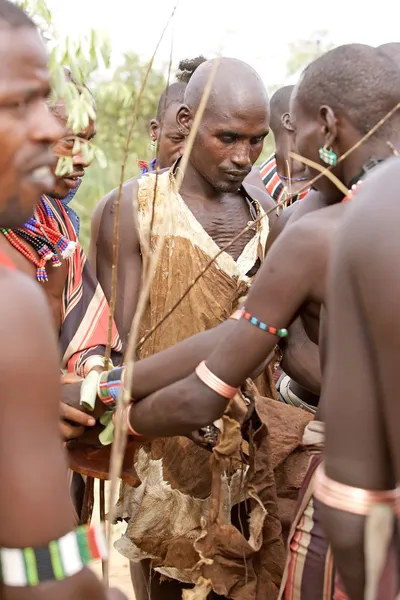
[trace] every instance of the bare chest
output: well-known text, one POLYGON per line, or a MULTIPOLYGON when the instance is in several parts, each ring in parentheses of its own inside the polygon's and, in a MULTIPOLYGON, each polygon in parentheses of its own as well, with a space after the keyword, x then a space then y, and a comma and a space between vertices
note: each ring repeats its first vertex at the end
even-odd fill
MULTIPOLYGON (((242 197, 235 197, 226 201, 216 202, 205 206, 195 202, 187 201, 187 205, 208 235, 212 238, 219 248, 223 248, 233 240, 248 224, 254 220, 247 202, 242 197)), ((255 229, 250 229, 232 243, 226 251, 234 260, 238 259, 248 242, 252 239, 255 234, 255 229)))
MULTIPOLYGON (((61 306, 62 296, 67 276, 67 264, 61 259, 61 266, 56 268, 47 265, 48 281, 40 284, 46 295, 56 331, 59 335, 61 324, 61 306)), ((26 258, 8 242, 4 236, 0 233, 0 248, 14 264, 18 270, 24 273, 36 281, 36 266, 26 258)), ((35 255, 35 252, 29 245, 35 255)))

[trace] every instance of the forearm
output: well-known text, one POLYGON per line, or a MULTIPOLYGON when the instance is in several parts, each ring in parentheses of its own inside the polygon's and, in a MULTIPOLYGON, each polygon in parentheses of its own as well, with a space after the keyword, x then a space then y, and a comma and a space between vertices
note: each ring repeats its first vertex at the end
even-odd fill
POLYGON ((220 340, 234 329, 237 323, 234 319, 229 319, 217 327, 187 339, 174 346, 136 363, 134 369, 132 390, 132 397, 136 400, 146 398, 157 391, 183 379, 192 373, 200 362, 208 357, 220 340))
POLYGON ((198 379, 196 375, 192 374, 187 378, 171 385, 134 404, 130 413, 132 427, 139 433, 153 437, 168 437, 188 434, 210 424, 222 416, 229 402, 208 388, 198 379))
POLYGON ((53 581, 44 583, 36 587, 3 587, 1 597, 4 600, 52 600, 56 598, 60 600, 105 600, 107 597, 106 592, 95 575, 89 569, 85 568, 77 574, 64 580, 59 582, 53 581))
POLYGON ((347 593, 352 600, 364 600, 365 586, 365 563, 364 552, 365 518, 361 516, 345 512, 330 508, 323 504, 320 504, 323 527, 332 549, 334 560, 347 593))

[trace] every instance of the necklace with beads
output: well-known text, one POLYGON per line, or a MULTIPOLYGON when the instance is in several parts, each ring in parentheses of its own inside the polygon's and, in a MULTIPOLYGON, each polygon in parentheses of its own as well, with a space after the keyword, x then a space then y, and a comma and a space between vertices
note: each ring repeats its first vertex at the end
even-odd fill
POLYGON ((62 266, 58 255, 65 260, 71 257, 75 251, 78 243, 68 239, 61 234, 54 213, 46 196, 42 196, 41 200, 35 211, 34 216, 27 221, 22 228, 13 229, 1 228, 0 230, 12 246, 17 250, 28 260, 36 266, 36 277, 38 281, 42 283, 48 281, 46 266, 49 261, 53 268, 62 266), (32 251, 31 247, 35 250, 36 254, 32 251))

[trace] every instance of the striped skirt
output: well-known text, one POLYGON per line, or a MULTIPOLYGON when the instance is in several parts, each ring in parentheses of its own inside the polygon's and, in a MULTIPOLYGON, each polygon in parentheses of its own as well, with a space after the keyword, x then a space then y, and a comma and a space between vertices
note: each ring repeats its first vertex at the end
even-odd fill
POLYGON ((315 472, 322 460, 322 456, 319 452, 311 457, 309 467, 300 492, 297 506, 288 541, 288 556, 278 600, 348 600, 347 596, 335 584, 335 571, 332 553, 322 530, 318 504, 313 501, 313 491, 315 472))

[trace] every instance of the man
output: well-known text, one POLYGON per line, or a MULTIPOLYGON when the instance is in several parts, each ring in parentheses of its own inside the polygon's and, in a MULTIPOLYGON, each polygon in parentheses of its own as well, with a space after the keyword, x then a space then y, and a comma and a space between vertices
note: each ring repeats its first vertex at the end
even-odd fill
MULTIPOLYGON (((156 118, 151 121, 151 133, 152 145, 157 148, 158 164, 160 169, 170 168, 182 155, 184 150, 185 138, 178 128, 176 117, 178 109, 182 105, 186 86, 196 68, 207 59, 200 56, 194 59, 187 59, 180 62, 177 74, 178 82, 173 83, 164 90, 159 99, 156 118)), ((89 254, 89 260, 92 268, 96 270, 98 234, 103 210, 106 203, 112 197, 116 199, 118 195, 118 189, 114 189, 98 203, 93 214, 91 228, 91 236, 89 254)), ((142 174, 155 170, 156 164, 156 157, 149 162, 142 160, 138 162, 142 174)), ((124 195, 132 194, 132 181, 139 179, 140 175, 124 183, 124 195)))
MULTIPOLYGON (((250 291, 244 313, 238 324, 223 339, 207 361, 206 368, 226 386, 235 390, 276 345, 276 334, 285 335, 285 329, 299 314, 309 339, 324 346, 323 330, 319 332, 319 316, 326 299, 326 275, 333 242, 345 209, 335 186, 326 178, 322 178, 315 184, 319 191, 333 201, 333 205, 316 211, 286 228, 273 245, 250 291)), ((373 48, 356 44, 337 48, 317 60, 306 69, 292 99, 291 114, 299 153, 316 162, 333 162, 360 141, 367 132, 396 105, 400 98, 400 73, 395 64, 373 48), (363 110, 354 108, 354 89, 363 99, 363 110), (340 99, 335 92, 336 88, 343 90, 340 99)), ((316 422, 307 430, 304 442, 317 451, 307 475, 290 537, 290 555, 280 596, 289 599, 332 599, 334 584, 334 575, 330 553, 321 532, 318 508, 313 505, 312 490, 315 469, 321 459, 318 455, 323 444, 322 423, 316 422)), ((193 375, 160 391, 133 406, 130 412, 130 421, 135 430, 144 435, 174 435, 187 433, 219 418, 227 406, 226 399, 203 383, 203 376, 193 375)), ((334 174, 348 187, 368 174, 377 163, 392 154, 388 141, 397 146, 400 135, 399 115, 396 114, 389 124, 379 130, 333 169, 334 174)), ((307 174, 311 179, 316 172, 311 168, 307 174)))
POLYGON ((326 378, 322 400, 326 429, 325 469, 328 480, 318 482, 315 494, 324 504, 321 509, 325 528, 346 590, 352 600, 362 600, 367 597, 376 600, 394 600, 399 590, 399 562, 392 544, 396 508, 394 498, 388 503, 383 496, 394 495, 394 486, 400 481, 398 432, 400 421, 396 398, 400 336, 397 314, 400 298, 400 274, 398 261, 393 259, 400 252, 398 230, 400 215, 397 187, 400 159, 393 158, 380 167, 355 192, 347 210, 346 221, 336 241, 330 285, 326 378), (372 496, 370 506, 360 504, 362 491, 372 496), (334 501, 338 496, 340 490, 340 506, 334 501))
MULTIPOLYGON (((37 286, 25 275, 14 270, 9 259, 0 252, 1 317, 2 340, 0 367, 1 371, 0 382, 2 402, 0 429, 0 475, 2 486, 0 501, 0 553, 1 573, 0 594, 2 598, 23 600, 57 598, 61 600, 84 599, 105 599, 106 595, 93 574, 85 568, 78 550, 65 473, 66 465, 58 431, 60 385, 57 347, 44 297, 37 286), (50 559, 51 548, 59 555, 56 569, 50 559), (65 544, 70 549, 66 557, 65 544)), ((0 198, 0 227, 17 227, 29 217, 44 191, 49 191, 54 182, 50 167, 53 161, 51 146, 62 134, 62 129, 47 109, 46 102, 50 87, 46 53, 42 39, 31 20, 18 8, 5 0, 0 0, 0 91, 2 152, 0 162, 1 193, 0 198)))
MULTIPOLYGON (((194 59, 190 59, 184 60, 179 63, 178 71, 176 75, 178 82, 170 85, 162 94, 159 101, 156 118, 151 120, 151 136, 152 144, 157 147, 158 165, 160 169, 168 168, 174 164, 176 160, 182 156, 184 150, 185 138, 177 128, 176 115, 179 106, 183 103, 184 93, 186 86, 197 67, 207 60, 201 56, 194 59)), ((147 172, 148 168, 148 164, 141 160, 142 173, 147 172)), ((149 164, 154 171, 156 158, 149 164)))
MULTIPOLYGON (((268 101, 266 91, 258 75, 247 64, 231 59, 221 59, 208 106, 198 132, 180 193, 173 189, 174 172, 159 173, 152 235, 149 243, 149 224, 151 216, 155 178, 148 175, 133 183, 129 195, 122 195, 116 321, 124 341, 128 336, 140 288, 142 262, 162 231, 164 218, 170 219, 166 239, 158 262, 142 327, 142 334, 146 334, 182 294, 193 278, 222 247, 248 224, 274 205, 266 193, 242 183, 260 153, 269 128, 268 101), (132 219, 132 190, 138 201, 138 225, 132 219), (235 86, 238 79, 243 80, 243 87, 235 86)), ((196 563, 192 542, 200 527, 202 508, 210 493, 210 454, 183 437, 151 444, 150 451, 140 452, 136 466, 146 493, 124 487, 120 514, 130 517, 128 533, 117 546, 129 558, 142 561, 156 552, 161 557, 158 572, 169 577, 167 584, 161 584, 158 573, 152 575, 152 597, 180 598, 182 585, 173 584, 172 579, 190 583, 197 573, 191 574, 189 566, 196 563), (175 489, 168 493, 164 505, 169 506, 175 502, 181 507, 181 547, 191 548, 185 562, 182 551, 177 552, 173 521, 175 513, 167 509, 160 515, 158 507, 151 503, 152 494, 172 480, 175 489), (143 536, 136 527, 160 517, 159 527, 143 536), (166 481, 152 474, 157 467, 156 455, 164 466, 166 481), (198 465, 198 471, 194 478, 188 461, 198 465), (192 504, 192 516, 187 513, 192 504)), ((246 292, 263 256, 269 221, 265 219, 224 253, 188 295, 174 314, 140 345, 139 358, 151 356, 196 333, 206 331, 226 319, 246 292)), ((251 556, 256 553, 242 537, 238 543, 239 558, 229 552, 226 536, 220 531, 217 537, 226 566, 221 565, 214 576, 220 594, 237 585, 243 592, 245 577, 238 577, 243 567, 243 551, 251 556)), ((97 273, 106 295, 110 298, 112 257, 114 197, 110 196, 103 211, 97 246, 97 273)), ((185 103, 178 112, 178 128, 184 136, 188 135, 212 66, 212 60, 198 66, 186 89, 185 103)), ((278 523, 275 543, 276 553, 265 568, 270 574, 268 597, 272 598, 279 584, 279 557, 283 557, 278 523)), ((147 576, 134 568, 133 573, 136 594, 140 598, 146 593, 139 581, 147 581, 147 576)), ((259 383, 268 396, 272 394, 268 371, 259 383)), ((250 565, 248 589, 256 590, 256 578, 250 565)), ((172 375, 183 364, 173 362, 169 371, 172 375)), ((273 506, 270 517, 277 521, 273 506)))
MULTIPOLYGON (((88 155, 83 153, 82 148, 85 144, 89 144, 94 138, 96 134, 95 121, 90 117, 88 127, 75 135, 71 128, 67 128, 68 123, 68 116, 66 112, 66 102, 62 99, 58 99, 56 105, 51 107, 52 112, 67 129, 66 135, 55 144, 53 150, 56 156, 65 157, 72 157, 73 171, 62 176, 56 177, 56 183, 51 195, 61 201, 71 221, 78 237, 80 230, 80 219, 76 212, 69 206, 80 186, 86 170, 91 164, 88 159, 88 155), (81 145, 81 150, 72 154, 73 145, 77 139, 81 145)), ((85 90, 91 94, 89 89, 84 83, 81 90, 68 69, 64 68, 64 72, 67 80, 79 88, 80 93, 85 90)), ((94 98, 93 103, 95 109, 94 98)))
MULTIPOLYGON (((103 365, 108 323, 108 306, 101 289, 92 272, 77 238, 76 231, 79 227, 79 220, 72 221, 66 211, 61 200, 78 187, 88 164, 82 151, 73 155, 74 141, 76 137, 83 143, 89 143, 95 134, 95 124, 91 119, 88 127, 76 136, 67 128, 66 101, 60 100, 51 109, 65 133, 52 148, 56 156, 72 157, 73 171, 62 176, 55 176, 55 183, 47 197, 43 196, 34 214, 23 227, 11 230, 3 227, 0 239, 0 248, 21 271, 42 282, 49 303, 55 329, 59 337, 62 355, 61 368, 85 378, 92 369, 101 370, 103 365)), ((81 426, 94 425, 94 419, 63 403, 62 408, 62 431, 65 438, 74 438, 82 431, 81 426), (70 422, 76 422, 76 427, 70 422)), ((117 360, 121 346, 115 329, 113 339, 113 359, 117 360)), ((65 75, 71 79, 68 70, 65 75)), ((65 388, 65 393, 72 392, 65 388)), ((55 174, 55 164, 52 169, 55 174)))
POLYGON ((295 150, 293 128, 290 121, 289 106, 294 86, 285 86, 274 93, 271 99, 270 107, 271 111, 271 129, 274 135, 275 145, 275 151, 260 167, 259 174, 268 193, 277 202, 282 201, 285 196, 295 195, 291 202, 304 198, 308 190, 304 190, 307 184, 306 170, 304 165, 293 160, 289 153, 295 150), (297 191, 301 192, 296 196, 297 191))

